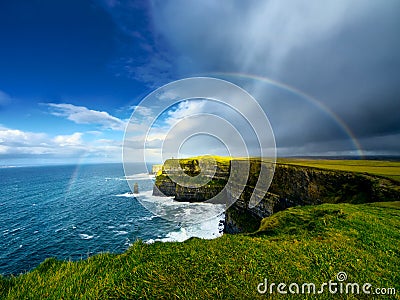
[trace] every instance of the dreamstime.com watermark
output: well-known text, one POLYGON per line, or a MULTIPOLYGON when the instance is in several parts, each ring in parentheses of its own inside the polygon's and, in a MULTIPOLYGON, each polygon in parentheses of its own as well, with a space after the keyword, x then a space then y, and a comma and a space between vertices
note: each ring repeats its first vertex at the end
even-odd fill
POLYGON ((344 272, 340 272, 335 276, 338 282, 331 280, 318 285, 312 282, 298 283, 294 283, 287 284, 282 282, 280 283, 269 282, 265 277, 264 282, 258 283, 257 290, 259 294, 271 294, 275 293, 282 294, 321 294, 325 293, 336 294, 348 294, 393 295, 397 294, 395 288, 391 287, 387 288, 381 287, 374 287, 369 283, 361 283, 345 282, 347 279, 347 274, 344 272))

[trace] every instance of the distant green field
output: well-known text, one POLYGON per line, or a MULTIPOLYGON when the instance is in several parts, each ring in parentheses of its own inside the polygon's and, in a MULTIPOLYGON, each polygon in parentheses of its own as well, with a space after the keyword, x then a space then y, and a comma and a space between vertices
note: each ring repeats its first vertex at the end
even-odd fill
POLYGON ((279 163, 296 165, 313 167, 325 169, 337 170, 371 174, 386 177, 400 182, 400 162, 383 161, 373 160, 339 160, 299 159, 280 158, 276 161, 279 163))
POLYGON ((138 241, 123 254, 101 254, 76 262, 48 259, 33 271, 16 277, 6 278, 0 276, 0 299, 196 299, 317 299, 382 299, 400 299, 400 243, 400 202, 384 203, 355 205, 347 204, 328 204, 291 208, 264 219, 258 232, 247 235, 228 235, 212 240, 191 239, 181 243, 156 243, 148 245, 138 241), (313 283, 318 287, 330 280, 337 282, 336 275, 344 271, 347 275, 346 283, 370 283, 373 288, 395 288, 396 294, 374 298, 370 295, 330 294, 326 288, 324 294, 281 295, 276 292, 260 295, 256 288, 266 278, 269 283, 313 283))

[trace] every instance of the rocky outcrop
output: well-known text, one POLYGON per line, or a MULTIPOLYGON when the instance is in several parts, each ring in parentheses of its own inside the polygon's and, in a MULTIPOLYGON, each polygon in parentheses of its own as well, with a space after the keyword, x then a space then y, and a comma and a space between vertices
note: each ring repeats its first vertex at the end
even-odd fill
POLYGON ((204 159, 203 161, 193 158, 195 159, 180 159, 179 164, 175 163, 179 160, 175 160, 170 159, 165 162, 160 174, 156 178, 155 184, 153 190, 153 195, 160 196, 173 196, 176 201, 202 202, 210 199, 219 194, 223 189, 225 187, 230 170, 230 163, 228 160, 224 161, 217 161, 204 159), (180 176, 181 174, 185 174, 191 177, 194 177, 200 174, 201 173, 201 164, 204 170, 214 169, 209 174, 202 172, 203 177, 198 180, 204 179, 205 184, 200 184, 199 186, 181 185, 176 183, 176 180, 173 180, 175 176, 180 176), (207 163, 212 163, 213 168, 207 167, 207 163))
POLYGON ((355 204, 360 203, 400 200, 400 188, 399 183, 386 178, 359 173, 331 170, 277 163, 273 165, 256 159, 251 160, 248 174, 240 165, 248 162, 240 160, 217 162, 215 174, 209 178, 209 182, 205 185, 198 187, 188 187, 177 184, 169 178, 168 174, 179 174, 182 170, 190 176, 195 176, 200 173, 198 160, 194 159, 180 160, 179 168, 171 169, 171 161, 165 163, 161 173, 156 178, 153 194, 158 195, 174 196, 177 201, 204 201, 213 197, 221 192, 227 186, 224 193, 220 194, 224 203, 234 203, 226 210, 224 231, 228 233, 251 232, 258 228, 261 219, 286 208, 301 205, 314 205, 324 203, 339 203, 346 202, 355 204), (262 164, 264 167, 271 168, 275 167, 275 172, 268 192, 255 189, 262 164), (235 180, 227 185, 227 181, 230 174, 230 167, 233 163, 238 164, 232 171, 233 178, 248 178, 244 188, 239 183, 236 187, 235 180), (259 202, 254 208, 248 204, 253 193, 257 194, 259 202), (241 196, 232 197, 236 194, 241 196))

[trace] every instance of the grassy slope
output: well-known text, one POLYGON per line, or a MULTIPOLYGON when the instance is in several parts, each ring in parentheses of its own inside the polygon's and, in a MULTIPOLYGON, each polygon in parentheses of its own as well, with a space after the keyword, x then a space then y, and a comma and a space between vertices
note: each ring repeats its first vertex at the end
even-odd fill
POLYGON ((313 167, 325 169, 346 171, 364 173, 386 177, 390 178, 397 181, 400 181, 400 162, 383 161, 373 160, 325 160, 295 159, 289 159, 281 158, 276 161, 280 163, 297 165, 313 167))
MULTIPOLYGON (((62 262, 51 259, 47 260, 32 272, 9 279, 0 279, 0 299, 51 298, 136 298, 142 297, 153 298, 184 298, 207 299, 211 298, 250 299, 259 297, 256 286, 266 277, 271 282, 301 283, 312 281, 316 284, 335 279, 335 275, 340 271, 346 272, 348 276, 347 282, 371 283, 376 287, 394 287, 400 292, 400 276, 399 272, 400 260, 400 202, 358 205, 342 204, 338 205, 326 204, 320 206, 292 208, 278 213, 263 222, 259 231, 251 235, 225 235, 218 239, 206 241, 198 239, 191 239, 182 243, 157 243, 149 245, 137 242, 126 252, 120 255, 100 254, 79 262, 62 262)), ((329 299, 330 295, 325 292, 320 299, 329 299)), ((290 295, 283 295, 281 299, 291 299, 290 295)), ((298 299, 306 299, 306 295, 294 297, 298 299)), ((275 293, 272 298, 281 298, 275 293)))

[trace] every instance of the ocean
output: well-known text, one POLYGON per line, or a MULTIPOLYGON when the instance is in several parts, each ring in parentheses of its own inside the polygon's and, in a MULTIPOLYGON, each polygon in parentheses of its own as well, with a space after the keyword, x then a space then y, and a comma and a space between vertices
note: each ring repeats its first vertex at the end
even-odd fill
POLYGON ((160 242, 183 241, 191 237, 197 237, 209 239, 219 237, 222 231, 223 209, 215 205, 178 202, 168 197, 152 197, 153 180, 150 180, 145 168, 138 165, 135 172, 125 176, 122 164, 99 164, 95 165, 76 165, 21 167, 0 167, 0 275, 17 274, 31 270, 49 257, 65 260, 81 260, 100 252, 122 253, 137 239, 149 243, 160 242), (139 195, 134 195, 130 190, 127 179, 139 183, 139 195), (192 220, 208 214, 210 218, 199 218, 200 222, 182 222, 182 216, 190 216, 192 220))

